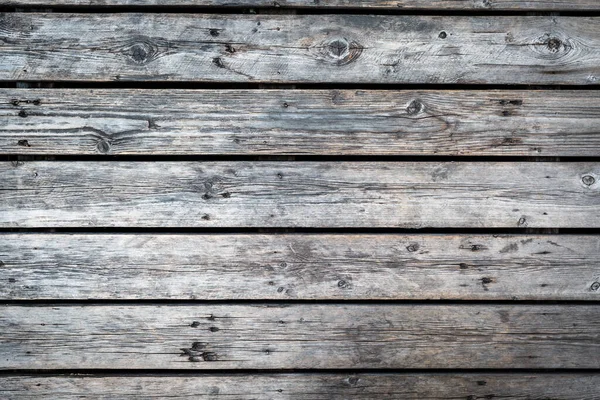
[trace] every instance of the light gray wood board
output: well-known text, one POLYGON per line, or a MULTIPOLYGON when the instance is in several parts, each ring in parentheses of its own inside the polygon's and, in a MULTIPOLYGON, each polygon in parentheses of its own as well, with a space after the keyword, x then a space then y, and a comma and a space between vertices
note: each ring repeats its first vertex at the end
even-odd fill
POLYGON ((353 227, 391 227, 414 228, 430 227, 515 228, 555 227, 591 228, 600 226, 600 164, 592 162, 539 162, 204 162, 40 161, 24 162, 6 162, 0 163, 0 226, 5 228, 28 227, 353 227))
POLYGON ((198 373, 182 375, 136 375, 118 376, 73 374, 69 375, 21 375, 0 377, 0 396, 5 400, 46 399, 129 399, 152 398, 187 399, 191 398, 210 399, 226 398, 266 400, 276 399, 321 400, 345 400, 353 397, 365 400, 396 399, 400 400, 481 399, 534 399, 577 400, 599 400, 600 396, 597 389, 600 384, 600 375, 587 373, 561 374, 458 374, 454 373, 434 374, 371 373, 367 374, 311 373, 255 375, 221 374, 210 375, 198 373))
POLYGON ((35 90, 0 89, 0 154, 142 154, 186 155, 191 154, 226 154, 393 155, 600 156, 600 91, 469 91, 271 90, 179 90, 79 89, 35 90))
POLYGON ((176 305, 139 305, 64 305, 30 306, 8 305, 0 307, 0 323, 3 333, 0 339, 0 369, 255 369, 410 368, 566 368, 600 368, 600 359, 594 356, 600 344, 600 323, 597 305, 483 305, 461 304, 450 305, 350 304, 225 305, 219 304, 176 305))
POLYGON ((600 300, 600 236, 538 235, 342 235, 311 234, 261 235, 257 234, 229 235, 69 234, 2 234, 0 238, 0 300, 69 299, 196 299, 222 300, 241 299, 339 299, 362 300, 376 299, 555 300, 600 300))
POLYGON ((0 0, 0 5, 20 7, 25 6, 92 6, 96 7, 113 6, 133 6, 137 7, 150 6, 177 6, 226 7, 257 7, 324 8, 336 9, 343 8, 362 8, 408 10, 513 10, 517 11, 528 10, 576 11, 581 10, 600 10, 600 4, 595 0, 571 0, 567 2, 563 0, 435 0, 328 0, 322 2, 318 0, 236 0, 232 1, 226 0, 100 0, 0 0))
POLYGON ((600 84, 600 17, 512 16, 447 16, 287 15, 118 14, 5 13, 0 18, 0 31, 4 36, 0 64, 0 80, 101 81, 176 81, 383 83, 577 84, 586 85, 600 84))

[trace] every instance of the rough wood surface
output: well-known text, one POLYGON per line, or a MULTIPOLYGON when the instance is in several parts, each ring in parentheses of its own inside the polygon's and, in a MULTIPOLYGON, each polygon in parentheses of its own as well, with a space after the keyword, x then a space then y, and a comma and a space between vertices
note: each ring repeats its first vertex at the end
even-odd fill
POLYGON ((0 326, 4 327, 0 341, 0 369, 90 369, 94 368, 129 369, 187 369, 401 368, 600 368, 600 359, 594 356, 600 341, 600 323, 597 305, 447 305, 333 304, 243 305, 198 304, 194 305, 85 305, 25 306, 7 305, 0 308, 0 326))
POLYGON ((161 154, 168 155, 191 154, 211 154, 414 155, 596 156, 600 155, 600 91, 464 91, 276 90, 184 90, 78 89, 36 90, 0 89, 0 154, 161 154))
POLYGON ((512 228, 555 227, 600 227, 600 164, 591 162, 558 163, 498 162, 173 162, 77 162, 63 161, 17 162, 0 163, 0 226, 7 227, 400 227, 409 228, 432 227, 508 227, 512 228))
POLYGON ((510 16, 479 17, 447 16, 291 15, 127 14, 7 13, 0 16, 0 31, 4 36, 0 64, 0 80, 81 81, 172 81, 405 83, 585 84, 600 84, 600 17, 510 16))
POLYGON ((183 375, 135 375, 117 376, 95 375, 5 376, 0 378, 0 397, 7 400, 51 398, 56 399, 137 399, 144 398, 195 399, 215 399, 224 398, 269 400, 273 399, 322 400, 343 400, 354 398, 365 400, 396 399, 401 400, 480 399, 543 399, 566 400, 599 400, 600 396, 597 389, 600 384, 600 375, 587 373, 561 374, 397 374, 362 374, 314 374, 300 373, 296 374, 242 375, 233 374, 213 375, 198 373, 183 375))
POLYGON ((236 7, 273 7, 306 8, 328 8, 332 9, 347 8, 372 8, 410 10, 538 10, 566 11, 589 10, 600 10, 600 4, 595 0, 572 0, 568 1, 560 0, 327 0, 322 2, 318 0, 182 0, 45 0, 0 0, 0 5, 20 7, 25 6, 92 6, 96 7, 115 6, 165 6, 236 7))
POLYGON ((67 299, 311 299, 340 299, 363 300, 375 299, 554 300, 600 300, 600 236, 539 236, 521 235, 499 236, 441 235, 322 235, 305 234, 281 235, 224 235, 72 234, 2 234, 0 238, 0 262, 2 273, 0 284, 0 300, 67 299))

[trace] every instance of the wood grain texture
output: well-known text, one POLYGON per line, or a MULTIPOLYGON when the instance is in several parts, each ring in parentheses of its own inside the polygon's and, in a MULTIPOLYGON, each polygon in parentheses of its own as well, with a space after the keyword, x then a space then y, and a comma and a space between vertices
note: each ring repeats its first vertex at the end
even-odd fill
POLYGON ((314 374, 300 373, 296 374, 242 375, 231 374, 215 375, 198 373, 183 375, 137 375, 117 376, 72 374, 68 375, 32 376, 25 375, 0 377, 0 396, 7 400, 19 400, 49 398, 58 400, 81 399, 138 399, 143 398, 196 399, 212 399, 225 398, 267 400, 277 399, 318 400, 345 400, 351 398, 366 400, 394 399, 403 400, 476 399, 535 399, 574 400, 600 400, 597 388, 600 384, 600 375, 587 373, 563 374, 411 374, 396 373, 366 374, 314 374))
POLYGON ((22 81, 174 81, 387 83, 587 84, 600 84, 600 17, 512 16, 478 17, 330 15, 265 15, 111 14, 11 13, 0 16, 0 29, 4 42, 0 59, 0 79, 22 81))
POLYGON ((433 227, 589 227, 600 227, 600 164, 591 162, 562 163, 494 162, 142 162, 17 162, 0 163, 0 227, 13 227, 399 227, 410 228, 433 227))
POLYGON ((110 154, 160 155, 216 154, 239 155, 256 154, 341 155, 499 155, 522 156, 598 156, 600 152, 600 91, 473 91, 267 90, 190 90, 72 89, 36 90, 0 89, 0 154, 110 154))
POLYGON ((338 299, 360 300, 385 299, 541 300, 600 300, 600 236, 549 235, 545 236, 518 235, 504 236, 438 235, 318 235, 309 234, 277 235, 244 235, 54 234, 2 234, 0 238, 0 262, 2 273, 0 284, 0 300, 69 299, 192 299, 215 300, 248 299, 298 299, 315 300, 338 299))
POLYGON ((329 0, 323 1, 305 0, 165 0, 0 0, 0 5, 9 6, 92 6, 96 7, 111 6, 170 6, 233 7, 275 7, 331 9, 348 8, 362 8, 414 10, 548 10, 555 11, 600 10, 600 4, 595 0, 444 0, 329 0))
POLYGON ((4 333, 0 339, 0 369, 91 369, 96 368, 125 369, 187 369, 402 368, 600 368, 600 359, 594 356, 600 342, 600 324, 597 305, 448 305, 334 304, 240 305, 198 304, 194 305, 84 305, 27 306, 7 305, 0 308, 0 320, 4 333))

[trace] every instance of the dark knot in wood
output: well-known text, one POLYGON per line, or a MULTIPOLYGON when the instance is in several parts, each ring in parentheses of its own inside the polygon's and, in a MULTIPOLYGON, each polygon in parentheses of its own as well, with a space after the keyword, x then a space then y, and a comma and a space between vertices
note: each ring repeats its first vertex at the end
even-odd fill
POLYGON ((105 154, 110 152, 111 147, 110 143, 104 140, 100 140, 97 144, 97 150, 101 153, 105 154))
POLYGON ((350 287, 350 284, 345 280, 339 280, 337 286, 342 289, 346 289, 350 287))
POLYGON ((582 182, 587 186, 592 186, 596 181, 596 179, 591 175, 586 175, 582 177, 582 182))
POLYGON ((360 44, 354 41, 350 41, 350 42, 343 38, 339 38, 333 40, 326 45, 326 51, 329 58, 333 60, 337 65, 346 65, 355 61, 359 58, 362 52, 363 48, 360 44))
POLYGON ((329 50, 333 57, 341 58, 348 49, 348 43, 344 41, 340 40, 335 40, 329 44, 329 50))
POLYGON ((545 34, 536 41, 532 47, 532 50, 537 53, 539 58, 546 59, 551 59, 553 60, 572 56, 573 47, 576 43, 571 42, 567 39, 561 38, 557 36, 552 36, 549 34, 545 34))
POLYGON ((406 110, 408 115, 415 115, 419 114, 422 110, 423 109, 423 105, 418 101, 414 100, 408 105, 406 110))
POLYGON ((181 356, 187 356, 190 362, 213 361, 217 361, 218 357, 217 353, 210 351, 206 351, 207 343, 201 342, 193 342, 191 348, 182 348, 181 351, 182 351, 181 356))
POLYGON ((128 57, 131 62, 138 65, 143 65, 148 63, 154 60, 157 56, 159 52, 159 48, 150 38, 144 37, 136 37, 123 49, 123 53, 128 57))
POLYGON ((414 252, 418 251, 420 246, 419 245, 418 243, 411 243, 410 245, 405 248, 410 252, 414 252))
POLYGON ((558 52, 563 44, 561 40, 555 37, 550 37, 552 38, 548 38, 545 42, 545 44, 549 50, 553 53, 554 53, 558 52))

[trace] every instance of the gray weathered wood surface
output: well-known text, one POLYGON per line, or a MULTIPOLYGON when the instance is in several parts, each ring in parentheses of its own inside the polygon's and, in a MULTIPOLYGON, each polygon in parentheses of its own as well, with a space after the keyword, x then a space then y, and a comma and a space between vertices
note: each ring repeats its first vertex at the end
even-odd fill
POLYGON ((397 227, 410 228, 433 227, 508 227, 512 228, 553 227, 600 227, 600 164, 592 162, 552 163, 506 162, 179 162, 81 162, 61 161, 13 162, 0 163, 0 227, 397 227))
POLYGON ((169 155, 214 154, 242 155, 246 154, 373 155, 496 155, 525 156, 598 156, 600 152, 600 91, 460 91, 282 90, 185 90, 73 89, 39 90, 0 89, 0 154, 160 154, 169 155))
POLYGON ((452 305, 320 304, 270 304, 264 305, 198 304, 194 305, 76 305, 32 306, 8 305, 0 307, 0 324, 4 332, 0 340, 0 369, 84 369, 97 368, 124 369, 240 369, 419 368, 566 368, 600 368, 600 358, 595 357, 600 339, 600 322, 597 305, 481 305, 459 304, 452 305))
POLYGON ((222 300, 243 299, 340 299, 359 300, 384 299, 539 300, 600 300, 600 236, 558 235, 364 235, 289 234, 285 235, 223 235, 75 234, 3 234, 0 238, 0 262, 2 273, 0 284, 0 299, 9 300, 68 299, 212 299, 222 300))
POLYGON ((600 83, 600 17, 512 16, 479 17, 448 16, 288 15, 115 14, 7 13, 0 16, 0 31, 5 37, 0 58, 0 80, 83 81, 190 81, 279 82, 421 83, 569 84, 588 85, 600 83))
POLYGON ((0 88, 0 219, 0 325, 0 399, 149 398, 332 399, 600 399, 599 316, 600 266, 600 89, 600 73, 600 2, 593 0, 54 0, 0 0, 0 19, 0 82, 23 89, 0 88), (259 228, 317 228, 273 231, 259 228), (523 162, 540 156, 551 162, 523 162), (557 228, 585 228, 566 234, 557 228))
POLYGON ((234 374, 212 375, 198 373, 182 375, 132 375, 120 376, 92 375, 8 376, 0 377, 0 397, 7 400, 19 400, 49 398, 58 400, 81 399, 137 399, 144 398, 195 399, 213 399, 223 398, 269 400, 277 399, 318 400, 346 400, 352 398, 367 400, 395 399, 402 400, 479 399, 542 399, 567 400, 599 400, 600 396, 597 389, 600 384, 600 375, 585 373, 563 374, 458 374, 454 373, 438 374, 367 373, 353 374, 308 374, 304 373, 290 374, 252 374, 244 375, 234 374))
POLYGON ((211 6, 222 7, 279 7, 302 8, 330 8, 334 9, 353 8, 377 8, 403 10, 530 10, 563 10, 567 11, 584 10, 600 10, 600 4, 595 0, 445 0, 297 0, 156 0, 20 0, 0 0, 0 5, 9 6, 85 6, 93 6, 98 7, 113 6, 196 6, 207 7, 211 6))

